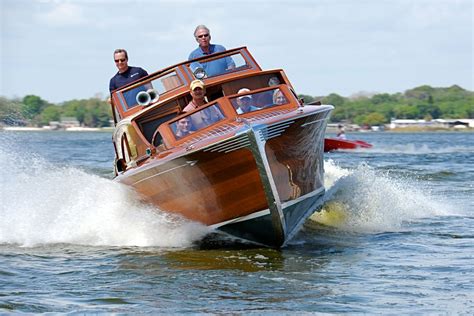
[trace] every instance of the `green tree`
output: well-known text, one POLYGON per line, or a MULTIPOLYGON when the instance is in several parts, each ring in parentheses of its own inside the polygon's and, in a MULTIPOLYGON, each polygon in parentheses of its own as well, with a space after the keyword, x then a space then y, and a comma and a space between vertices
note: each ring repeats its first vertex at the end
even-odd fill
POLYGON ((24 116, 29 119, 33 119, 34 118, 41 113, 42 110, 48 105, 46 101, 35 95, 28 95, 24 97, 22 102, 23 106, 22 111, 24 116))
POLYGON ((7 125, 25 125, 24 118, 22 112, 22 104, 18 101, 10 100, 0 96, 0 121, 7 125))
POLYGON ((378 104, 395 102, 397 101, 396 97, 393 96, 387 93, 382 93, 384 94, 378 94, 374 95, 371 99, 371 102, 374 104, 378 104))
POLYGON ((419 114, 418 109, 416 106, 408 105, 403 105, 396 108, 395 109, 395 113, 397 118, 408 119, 414 119, 418 118, 419 114))
POLYGON ((298 98, 301 99, 303 99, 304 103, 307 104, 312 102, 316 100, 313 96, 306 95, 302 94, 298 94, 298 98))
POLYGON ((59 107, 51 105, 51 106, 46 107, 42 112, 40 116, 40 123, 43 125, 49 125, 50 120, 51 121, 59 121, 61 116, 61 112, 59 107))
POLYGON ((336 106, 342 106, 345 102, 345 98, 337 94, 333 93, 332 93, 323 99, 325 105, 326 104, 330 104, 336 106))
POLYGON ((363 124, 370 125, 368 126, 381 125, 387 123, 387 119, 381 114, 376 112, 372 112, 366 116, 364 122, 363 120, 363 124))

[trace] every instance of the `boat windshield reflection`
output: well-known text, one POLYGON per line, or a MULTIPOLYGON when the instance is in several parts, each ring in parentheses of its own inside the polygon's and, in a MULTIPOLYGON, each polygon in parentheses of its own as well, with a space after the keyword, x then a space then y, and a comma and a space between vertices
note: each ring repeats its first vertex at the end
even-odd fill
POLYGON ((198 68, 202 68, 205 73, 205 78, 213 77, 231 72, 247 69, 251 67, 246 61, 241 52, 237 52, 237 53, 216 58, 211 58, 202 60, 198 62, 191 62, 188 66, 193 74, 198 68))
POLYGON ((180 139, 200 130, 212 125, 226 118, 225 117, 221 108, 219 104, 217 103, 206 107, 198 111, 193 112, 189 115, 182 117, 174 122, 170 124, 170 126, 176 139, 180 139))
POLYGON ((252 93, 246 93, 230 99, 232 105, 238 114, 242 114, 260 110, 289 103, 288 99, 282 90, 278 88, 267 90, 262 92, 252 93))

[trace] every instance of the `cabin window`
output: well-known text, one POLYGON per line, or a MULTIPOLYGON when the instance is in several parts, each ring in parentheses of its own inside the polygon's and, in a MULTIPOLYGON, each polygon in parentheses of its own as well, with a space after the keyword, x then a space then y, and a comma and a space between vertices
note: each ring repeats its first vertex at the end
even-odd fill
POLYGON ((184 117, 170 124, 170 126, 177 140, 189 135, 197 131, 205 128, 225 119, 223 112, 219 104, 216 103, 184 117))
POLYGON ((122 92, 123 101, 126 103, 122 105, 124 111, 125 111, 138 105, 142 106, 146 106, 158 100, 160 95, 177 88, 183 85, 182 75, 179 75, 175 69, 152 79, 139 85, 133 86, 123 91, 122 92))
POLYGON ((281 89, 277 88, 275 89, 267 90, 262 92, 254 93, 248 93, 235 97, 230 100, 234 108, 238 114, 242 114, 247 113, 285 104, 289 102, 287 98, 281 89))
POLYGON ((231 72, 252 68, 240 52, 238 52, 230 55, 220 56, 217 58, 211 58, 202 60, 198 62, 191 62, 188 66, 192 73, 196 73, 196 70, 200 69, 204 70, 204 78, 212 77, 224 74, 231 72))
POLYGON ((124 107, 125 111, 138 105, 137 97, 140 92, 146 92, 148 88, 151 88, 148 84, 146 85, 142 85, 136 86, 132 88, 122 92, 122 95, 125 102, 124 107))
POLYGON ((153 87, 160 95, 166 92, 174 89, 183 85, 183 83, 179 76, 177 75, 176 71, 172 71, 172 72, 167 73, 151 81, 151 83, 153 87))
POLYGON ((176 117, 177 116, 177 112, 175 112, 170 114, 159 117, 154 118, 140 124, 141 129, 143 134, 147 140, 147 141, 151 143, 152 142, 152 138, 155 132, 159 127, 162 124, 176 117))

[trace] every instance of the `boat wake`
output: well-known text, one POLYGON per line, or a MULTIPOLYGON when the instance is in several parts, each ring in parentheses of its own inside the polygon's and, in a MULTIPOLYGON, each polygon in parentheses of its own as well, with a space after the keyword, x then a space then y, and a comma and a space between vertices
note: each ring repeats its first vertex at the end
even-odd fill
MULTIPOLYGON (((179 218, 142 203, 129 188, 113 181, 83 171, 72 167, 59 167, 48 162, 38 155, 23 156, 17 153, 8 146, 1 145, 0 150, 0 190, 2 202, 0 206, 0 244, 15 244, 26 247, 61 243, 100 246, 187 247, 192 246, 211 231, 205 226, 179 218)), ((325 184, 327 189, 326 200, 322 211, 313 215, 310 220, 317 223, 352 232, 383 232, 400 230, 403 224, 419 218, 450 214, 448 203, 444 203, 440 197, 435 197, 407 179, 395 178, 386 172, 378 171, 364 164, 354 169, 344 169, 329 159, 325 164, 325 184)))
POLYGON ((340 167, 333 160, 327 160, 325 164, 325 184, 327 191, 323 208, 321 212, 312 215, 311 220, 324 225, 331 226, 350 232, 363 233, 367 232, 374 233, 400 230, 404 224, 417 219, 452 214, 449 203, 443 201, 442 197, 435 197, 415 183, 408 179, 397 178, 384 171, 376 170, 365 164, 361 164, 356 168, 351 170, 340 167))
POLYGON ((201 239, 209 230, 204 226, 179 219, 140 202, 128 188, 110 180, 86 173, 76 168, 54 166, 38 156, 22 156, 3 145, 0 149, 0 185, 1 193, 0 218, 0 244, 15 244, 28 247, 47 244, 64 243, 99 246, 147 246, 170 247, 188 247, 195 241, 201 239))
MULTIPOLYGON (((438 154, 463 153, 474 153, 474 148, 471 146, 464 146, 460 145, 452 146, 447 146, 439 147, 441 146, 431 147, 426 144, 420 144, 409 143, 405 144, 399 144, 391 145, 378 144, 371 148, 364 150, 373 153, 402 154, 415 155, 438 154)), ((360 148, 356 150, 362 151, 360 148)))

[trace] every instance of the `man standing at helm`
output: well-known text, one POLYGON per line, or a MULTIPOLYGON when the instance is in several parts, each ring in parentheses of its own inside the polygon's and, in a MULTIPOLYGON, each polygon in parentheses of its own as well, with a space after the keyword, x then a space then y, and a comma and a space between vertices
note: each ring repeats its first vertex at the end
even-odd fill
MULTIPOLYGON (((215 53, 222 52, 226 50, 224 46, 210 43, 211 37, 210 30, 204 25, 198 25, 194 32, 194 36, 199 46, 189 54, 188 60, 190 60, 215 53)), ((208 76, 218 75, 226 72, 227 70, 235 68, 235 64, 230 56, 225 58, 216 60, 210 62, 202 63, 193 63, 191 66, 192 69, 201 66, 204 70, 208 76)))
POLYGON ((194 36, 199 46, 194 50, 190 54, 188 60, 194 59, 200 57, 211 54, 225 51, 226 49, 224 46, 215 44, 210 44, 211 37, 210 30, 204 25, 198 25, 194 32, 194 36))

